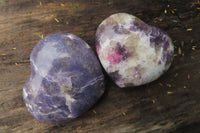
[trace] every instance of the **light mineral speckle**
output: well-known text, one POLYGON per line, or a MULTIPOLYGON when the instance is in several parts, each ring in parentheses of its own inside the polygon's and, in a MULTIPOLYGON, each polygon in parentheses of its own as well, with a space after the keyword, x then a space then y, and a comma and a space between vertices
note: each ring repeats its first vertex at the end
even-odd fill
POLYGON ((155 27, 148 25, 135 16, 125 13, 118 13, 110 16, 103 21, 99 26, 96 33, 96 50, 101 63, 106 71, 117 85, 121 87, 139 86, 153 81, 160 77, 163 73, 167 71, 170 66, 173 59, 174 48, 171 40, 169 36, 161 30, 155 27))

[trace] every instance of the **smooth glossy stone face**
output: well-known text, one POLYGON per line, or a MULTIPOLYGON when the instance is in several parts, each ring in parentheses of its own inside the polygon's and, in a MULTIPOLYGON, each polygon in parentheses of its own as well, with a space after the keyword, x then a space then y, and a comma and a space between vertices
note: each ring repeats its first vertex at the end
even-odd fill
POLYGON ((88 44, 78 37, 72 34, 66 33, 59 33, 55 34, 51 34, 40 41, 34 48, 30 56, 31 68, 32 71, 30 77, 24 86, 23 91, 23 96, 26 106, 31 114, 36 118, 44 122, 51 123, 65 122, 79 116, 86 111, 100 98, 104 91, 104 76, 100 65, 97 58, 91 49, 88 44))
POLYGON ((159 29, 152 26, 146 24, 138 18, 129 14, 125 13, 119 13, 110 16, 103 21, 99 26, 96 33, 96 50, 99 58, 104 68, 108 74, 116 84, 120 87, 129 87, 142 85, 150 82, 155 80, 168 70, 170 66, 173 59, 174 48, 171 40, 168 35, 159 29))

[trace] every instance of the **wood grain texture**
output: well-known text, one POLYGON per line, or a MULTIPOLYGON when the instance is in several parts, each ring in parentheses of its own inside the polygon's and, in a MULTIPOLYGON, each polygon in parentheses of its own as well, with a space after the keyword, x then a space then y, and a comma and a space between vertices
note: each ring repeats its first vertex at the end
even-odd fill
POLYGON ((59 0, 6 0, 0 3, 0 99, 0 133, 69 133, 160 133, 200 133, 200 89, 199 85, 200 79, 200 10, 196 9, 200 6, 196 0, 137 0, 73 0, 69 1, 59 0), (81 37, 94 49, 95 31, 101 21, 110 15, 118 12, 126 12, 137 16, 147 23, 154 26, 159 27, 167 32, 175 42, 175 53, 177 54, 171 67, 167 73, 157 80, 147 85, 134 88, 120 89, 107 77, 106 92, 96 105, 92 109, 70 122, 62 124, 45 124, 33 118, 24 105, 22 97, 22 89, 24 84, 29 76, 30 72, 29 56, 32 49, 40 39, 38 34, 45 35, 58 32, 69 32, 75 34, 82 33, 81 37), (196 46, 196 50, 192 50, 192 46, 196 46), (56 17, 60 22, 54 21, 56 17), (191 28, 193 31, 186 31, 191 28), (173 92, 173 94, 168 94, 168 92, 173 92), (59 5, 63 2, 64 6, 59 5), (79 3, 80 8, 76 7, 79 3), (166 9, 167 14, 163 13, 166 9), (69 5, 71 1, 73 6, 69 5), (95 114, 92 110, 96 110, 95 114))

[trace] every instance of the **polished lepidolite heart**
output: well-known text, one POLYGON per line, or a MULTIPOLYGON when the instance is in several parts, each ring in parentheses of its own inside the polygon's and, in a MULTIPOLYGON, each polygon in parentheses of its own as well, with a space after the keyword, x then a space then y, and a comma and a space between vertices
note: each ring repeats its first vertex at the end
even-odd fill
POLYGON ((30 56, 31 68, 32 69, 31 74, 28 80, 25 84, 23 90, 23 96, 26 106, 31 114, 36 118, 44 122, 51 123, 65 122, 79 116, 86 111, 100 98, 104 91, 104 76, 100 65, 97 58, 88 44, 78 37, 72 34, 66 33, 59 33, 55 34, 51 34, 40 41, 34 48, 30 56))
POLYGON ((137 86, 145 84, 155 80, 168 70, 170 66, 173 59, 174 48, 171 40, 169 36, 161 30, 152 26, 148 25, 135 16, 125 13, 117 13, 106 18, 99 26, 96 33, 96 50, 101 63, 108 74, 116 84, 120 87, 126 87, 137 86))

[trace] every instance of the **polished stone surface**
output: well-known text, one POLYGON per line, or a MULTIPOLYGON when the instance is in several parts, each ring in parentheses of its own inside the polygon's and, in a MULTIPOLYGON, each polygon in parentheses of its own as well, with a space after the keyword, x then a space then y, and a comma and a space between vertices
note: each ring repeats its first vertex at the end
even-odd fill
POLYGON ((125 13, 118 13, 110 16, 103 21, 99 26, 96 33, 96 50, 101 63, 108 74, 116 84, 120 87, 128 87, 137 86, 152 82, 161 76, 165 72, 169 69, 173 59, 174 48, 171 40, 169 36, 161 30, 155 27, 148 25, 135 16, 125 13))
POLYGON ((104 81, 104 76, 102 72, 102 69, 98 60, 94 53, 87 43, 78 37, 72 34, 66 33, 57 33, 49 35, 41 40, 39 42, 34 48, 32 52, 30 57, 31 67, 31 74, 29 78, 25 84, 23 90, 23 96, 26 106, 31 114, 36 118, 43 122, 52 123, 56 123, 68 121, 79 116, 90 108, 92 107, 101 96, 103 94, 105 86, 104 81))

